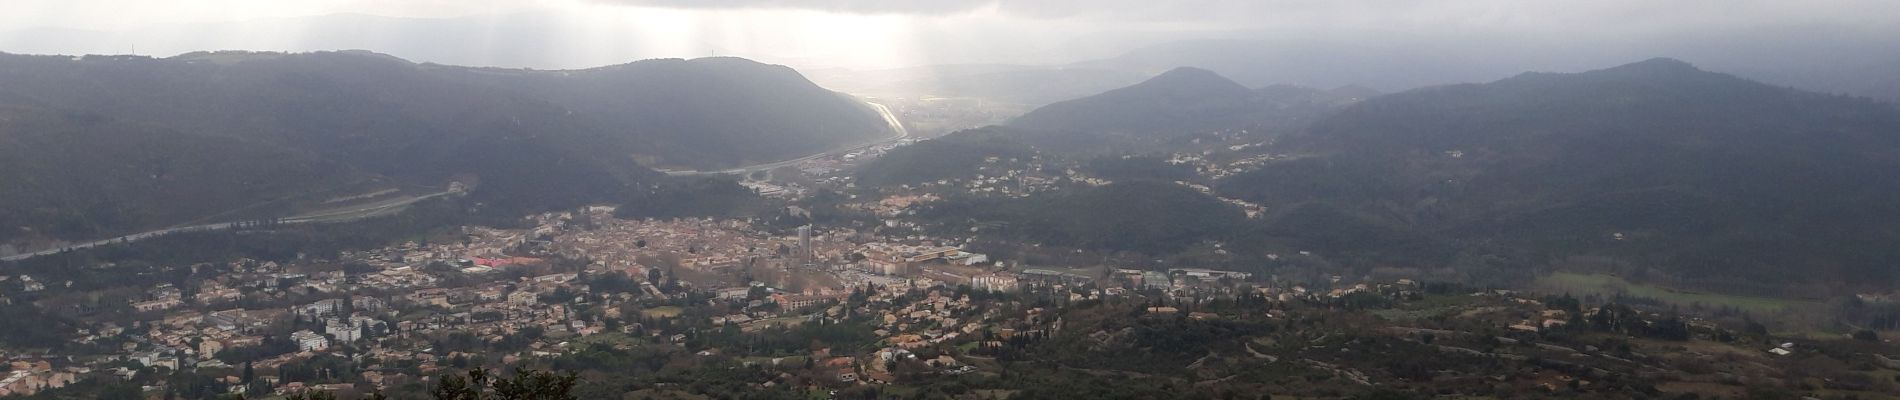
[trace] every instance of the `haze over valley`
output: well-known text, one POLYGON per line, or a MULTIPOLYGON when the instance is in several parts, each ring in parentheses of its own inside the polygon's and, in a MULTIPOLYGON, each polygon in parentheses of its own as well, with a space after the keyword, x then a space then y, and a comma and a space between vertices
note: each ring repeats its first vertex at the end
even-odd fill
POLYGON ((598 0, 476 1, 190 0, 161 5, 103 0, 25 0, 0 17, 0 319, 0 398, 83 399, 1315 398, 1334 399, 1488 398, 1857 399, 1900 395, 1900 229, 1900 58, 1896 17, 1882 1, 1767 2, 1265 1, 742 1, 598 0))

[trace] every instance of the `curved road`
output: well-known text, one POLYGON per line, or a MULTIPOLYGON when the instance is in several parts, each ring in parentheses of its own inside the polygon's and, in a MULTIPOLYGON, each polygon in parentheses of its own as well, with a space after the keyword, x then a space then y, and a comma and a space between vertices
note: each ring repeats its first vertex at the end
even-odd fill
POLYGON ((709 171, 689 170, 661 170, 668 175, 677 176, 725 175, 745 174, 793 165, 831 155, 846 153, 901 140, 909 136, 909 132, 887 106, 878 103, 866 102, 872 109, 876 110, 893 131, 894 136, 869 143, 849 146, 788 160, 738 167, 729 169, 709 171))
MULTIPOLYGON (((420 201, 452 194, 452 190, 436 193, 335 209, 318 211, 281 219, 279 223, 294 224, 332 222, 345 222, 389 213, 420 201)), ((238 227, 242 222, 223 222, 161 229, 89 242, 66 245, 61 247, 0 257, 0 261, 16 261, 73 250, 83 249, 117 243, 132 242, 175 233, 221 230, 238 227)))

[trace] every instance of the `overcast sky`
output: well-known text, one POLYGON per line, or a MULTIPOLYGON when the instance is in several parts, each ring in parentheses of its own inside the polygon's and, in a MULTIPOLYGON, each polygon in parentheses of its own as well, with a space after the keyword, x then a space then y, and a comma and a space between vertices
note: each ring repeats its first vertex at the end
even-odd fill
POLYGON ((1739 68, 1764 63, 1820 62, 1814 57, 1893 59, 1900 42, 1900 0, 1456 0, 1448 1, 1358 0, 452 0, 7 0, 0 16, 0 52, 59 54, 126 53, 167 56, 190 51, 228 49, 294 51, 365 48, 415 60, 464 65, 548 68, 580 68, 658 57, 743 56, 810 69, 825 67, 880 68, 937 64, 982 63, 1060 64, 1114 56, 1144 46, 1194 39, 1322 41, 1346 49, 1420 48, 1461 57, 1485 57, 1500 70, 1571 69, 1656 56, 1674 56, 1739 68))

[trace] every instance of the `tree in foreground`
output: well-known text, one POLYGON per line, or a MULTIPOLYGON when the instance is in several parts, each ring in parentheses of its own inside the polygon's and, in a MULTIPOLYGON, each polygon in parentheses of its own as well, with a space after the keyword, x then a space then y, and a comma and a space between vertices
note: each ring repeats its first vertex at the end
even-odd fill
MULTIPOLYGON (((281 400, 339 400, 335 394, 325 391, 304 391, 284 396, 281 400)), ((362 398, 364 400, 388 400, 388 397, 378 391, 370 394, 362 398)), ((246 397, 241 394, 233 394, 219 398, 225 400, 246 400, 246 397)))
POLYGON ((466 378, 454 375, 444 375, 430 393, 435 400, 579 400, 571 393, 578 379, 573 373, 562 374, 526 369, 517 370, 512 378, 498 376, 485 369, 478 368, 468 371, 466 378))

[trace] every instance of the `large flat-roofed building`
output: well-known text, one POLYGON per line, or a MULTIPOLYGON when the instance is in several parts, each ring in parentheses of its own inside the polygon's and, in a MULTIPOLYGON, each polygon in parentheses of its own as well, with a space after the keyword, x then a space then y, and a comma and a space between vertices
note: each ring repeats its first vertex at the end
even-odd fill
POLYGON ((1145 271, 1140 274, 1142 286, 1150 288, 1165 288, 1170 286, 1170 280, 1168 275, 1164 273, 1156 271, 1145 271))
POLYGON ((325 349, 329 347, 329 339, 323 335, 307 330, 303 330, 292 333, 289 337, 297 344, 300 351, 313 351, 325 349))
POLYGON ((996 292, 1011 292, 1018 289, 1019 279, 1012 275, 993 274, 977 276, 971 278, 971 285, 972 289, 996 292))
POLYGON ((1032 269, 1024 269, 1021 274, 1020 280, 1027 281, 1037 281, 1047 283, 1067 283, 1074 284, 1085 283, 1093 280, 1091 277, 1059 271, 1043 269, 1032 269))
POLYGON ((907 261, 915 263, 931 261, 948 257, 960 253, 960 250, 954 247, 932 247, 928 248, 918 249, 913 252, 907 253, 907 261))
POLYGON ((1244 272, 1215 270, 1196 268, 1178 268, 1169 270, 1169 275, 1177 275, 1209 281, 1216 280, 1223 278, 1230 278, 1238 280, 1243 280, 1249 278, 1252 274, 1244 272))

